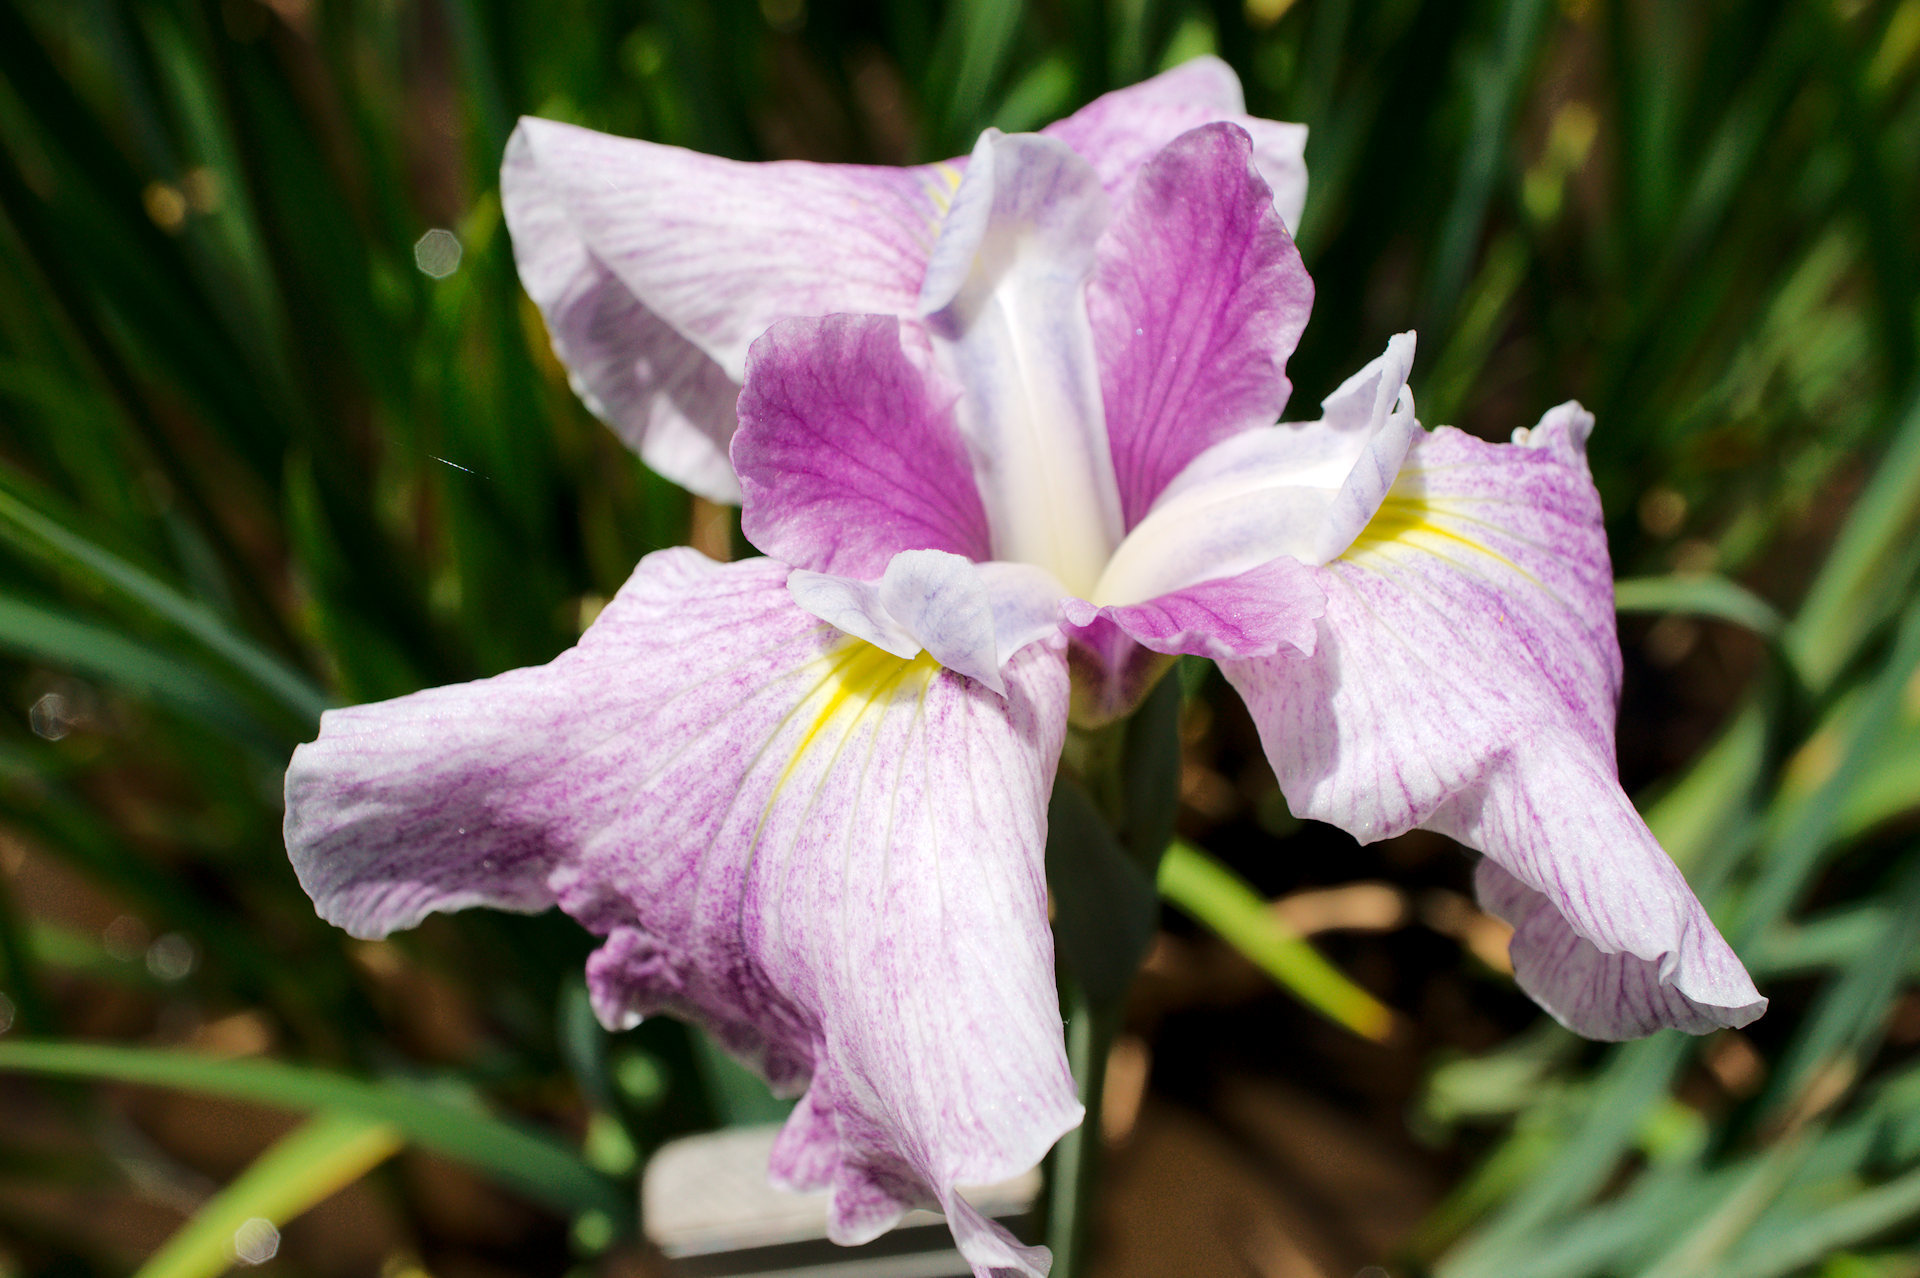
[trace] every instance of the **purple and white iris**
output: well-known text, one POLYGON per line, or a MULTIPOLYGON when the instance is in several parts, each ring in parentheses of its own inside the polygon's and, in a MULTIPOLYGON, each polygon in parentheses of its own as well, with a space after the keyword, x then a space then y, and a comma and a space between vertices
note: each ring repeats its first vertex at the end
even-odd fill
POLYGON ((772 1175, 795 1189, 831 1188, 834 1238, 868 1240, 916 1205, 938 1206, 976 1272, 1045 1273, 1046 1252, 1020 1246, 954 1192, 1024 1171, 1082 1117, 1063 1052, 1042 862, 1048 797, 1070 718, 1093 725, 1128 713, 1177 653, 1213 657, 1248 703, 1291 809, 1372 840, 1427 827, 1480 850, 1480 899, 1516 927, 1511 953, 1521 987, 1570 1028, 1599 1039, 1746 1024, 1765 1003, 1617 784, 1612 734, 1620 676, 1607 545, 1583 450, 1591 416, 1568 403, 1505 446, 1418 424, 1407 384, 1415 343, 1406 334, 1325 400, 1318 421, 1278 423, 1313 292, 1289 233, 1304 200, 1303 129, 1246 117, 1232 72, 1205 59, 1097 103, 1037 135, 986 134, 966 160, 904 170, 731 162, 528 119, 510 142, 502 190, 522 275, 582 396, 658 470, 710 498, 742 500, 745 535, 768 557, 722 565, 684 548, 649 556, 576 647, 546 666, 330 714, 288 771, 287 846, 321 914, 360 936, 381 936, 443 909, 561 907, 605 940, 587 967, 597 1013, 614 1028, 663 1010, 695 1019, 800 1102, 774 1150, 772 1175))

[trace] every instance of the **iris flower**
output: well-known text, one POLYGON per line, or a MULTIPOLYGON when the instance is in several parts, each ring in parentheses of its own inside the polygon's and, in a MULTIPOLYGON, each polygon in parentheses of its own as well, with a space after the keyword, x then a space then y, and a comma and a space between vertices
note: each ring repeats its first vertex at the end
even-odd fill
POLYGON ((772 1176, 792 1189, 830 1189, 832 1238, 872 1239, 917 1205, 942 1209, 975 1273, 1044 1274, 1048 1260, 972 1210, 954 1188, 1021 1173, 1082 1118, 1063 1048, 1043 867, 1047 803, 1066 732, 1126 715, 1178 653, 1214 658, 1248 705, 1290 808, 1370 841, 1425 827, 1477 849, 1480 900, 1511 924, 1519 985, 1574 1031, 1602 1039, 1745 1024, 1765 1003, 1618 785, 1612 735, 1621 670, 1601 512, 1582 451, 1593 419, 1569 403, 1501 446, 1414 419, 1409 333, 1324 400, 1318 420, 1285 422, 1286 368, 1313 294, 1289 232, 1304 199, 1303 128, 1248 118, 1225 65, 1206 59, 1104 99, 1037 135, 986 134, 965 160, 908 170, 733 162, 527 119, 510 142, 502 189, 522 275, 582 396, 658 469, 701 494, 742 500, 744 534, 766 557, 721 564, 683 547, 647 557, 574 648, 542 667, 330 713, 288 771, 286 837, 295 868, 322 915, 357 935, 377 937, 454 908, 563 909, 604 940, 586 969, 597 1014, 616 1029, 663 1010, 697 1021, 798 1103, 773 1150, 772 1176))

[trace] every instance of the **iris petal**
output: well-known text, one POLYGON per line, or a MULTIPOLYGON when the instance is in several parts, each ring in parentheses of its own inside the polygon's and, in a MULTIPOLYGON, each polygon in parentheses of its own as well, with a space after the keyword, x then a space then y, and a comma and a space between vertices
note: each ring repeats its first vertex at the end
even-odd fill
POLYGON ((791 602, 784 567, 761 559, 723 566, 681 549, 649 557, 576 648, 546 667, 337 714, 296 758, 289 783, 288 838, 296 867, 323 915, 374 936, 431 911, 487 902, 532 909, 553 900, 606 940, 588 966, 596 1011, 613 1027, 662 1010, 692 1017, 784 1091, 807 1093, 776 1152, 775 1173, 795 1186, 832 1188, 832 1236, 859 1242, 917 1205, 944 1208, 975 1271, 1045 1272, 1045 1252, 1022 1248, 955 1197, 955 1184, 993 1182, 1029 1168, 1080 1116, 1062 1045, 1042 864, 1046 806, 1064 731, 1067 683, 1060 645, 1031 644, 1006 667, 1003 697, 922 657, 904 660, 834 631, 791 602))
POLYGON ((1298 815, 1329 821, 1370 842, 1419 826, 1440 831, 1487 854, 1480 881, 1484 901, 1517 925, 1512 954, 1520 985, 1577 1032, 1600 1038, 1629 1037, 1668 1024, 1691 1030, 1748 1023, 1765 1007, 1744 970, 1619 787, 1613 759, 1613 727, 1620 677, 1610 569, 1598 500, 1583 458, 1591 416, 1567 404, 1508 446, 1489 445, 1446 427, 1417 441, 1392 489, 1346 554, 1318 570, 1328 606, 1313 658, 1222 663, 1248 703, 1289 804, 1298 815))
POLYGON ((1062 143, 1031 135, 1004 136, 990 129, 976 147, 928 267, 920 302, 938 357, 963 390, 955 409, 991 526, 994 558, 1042 565, 1070 589, 1089 590, 1121 532, 1119 500, 1104 423, 1093 339, 1083 293, 1109 206, 1090 167, 1062 143))
POLYGON ((1274 204, 1288 228, 1297 228, 1307 192, 1307 175, 1303 157, 1308 130, 1302 125, 1269 121, 1246 115, 1242 87, 1233 70, 1219 58, 1203 55, 1141 83, 1105 94, 1068 118, 1048 126, 1043 132, 1066 142, 1093 164, 1107 192, 1121 199, 1143 164, 1186 131, 1220 120, 1236 124, 1252 135, 1256 166, 1273 193, 1274 204))
POLYGON ((1086 296, 1098 354, 1105 418, 1127 527, 1137 524, 1174 475, 1208 447, 1239 432, 1277 422, 1291 392, 1284 368, 1305 327, 1313 296, 1311 281, 1273 204, 1270 190, 1254 169, 1250 139, 1238 126, 1219 122, 1182 134, 1145 164, 1098 246, 1098 259, 1086 296))
POLYGON ((1415 348, 1411 333, 1392 338, 1385 353, 1327 397, 1319 422, 1287 423, 1232 435, 1200 455, 1179 472, 1108 562, 1092 598, 1102 604, 1135 604, 1201 582, 1235 576, 1284 556, 1309 564, 1322 564, 1345 549, 1376 510, 1419 430, 1406 384, 1415 348))

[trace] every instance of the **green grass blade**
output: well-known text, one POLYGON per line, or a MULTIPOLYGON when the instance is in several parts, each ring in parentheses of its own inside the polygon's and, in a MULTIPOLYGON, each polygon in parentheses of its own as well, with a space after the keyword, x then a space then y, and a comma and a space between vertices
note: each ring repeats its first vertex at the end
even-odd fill
POLYGON ((1750 1244, 1713 1272, 1710 1278, 1776 1278, 1816 1263, 1841 1248, 1869 1239, 1920 1217, 1920 1168, 1886 1183, 1847 1198, 1787 1228, 1757 1232, 1750 1244))
POLYGON ((1885 617, 1888 605, 1899 598, 1889 570, 1913 548, 1916 529, 1920 529, 1920 397, 1915 398, 1884 457, 1872 469, 1872 479, 1848 515, 1846 524, 1789 631, 1788 640, 1816 690, 1845 668, 1872 627, 1885 617))
POLYGON ((0 649, 97 679, 188 715, 232 739, 277 753, 283 747, 279 737, 265 728, 250 709, 201 669, 115 631, 75 617, 53 607, 0 596, 0 649))
POLYGON ((937 46, 940 50, 929 109, 935 127, 930 132, 934 148, 940 155, 967 152, 981 123, 990 115, 991 95, 1002 75, 1026 6, 1018 0, 962 0, 948 9, 937 46))
POLYGON ((479 1170, 530 1199, 569 1214, 598 1208, 622 1220, 630 1213, 625 1197, 611 1181, 590 1169, 578 1155, 551 1138, 431 1092, 421 1084, 398 1080, 372 1082, 308 1067, 263 1060, 222 1060, 148 1049, 43 1041, 0 1042, 0 1069, 61 1077, 98 1079, 202 1092, 279 1108, 306 1111, 335 1110, 393 1126, 406 1140, 479 1170))
POLYGON ((233 1265, 236 1233, 256 1217, 277 1227, 352 1183, 398 1151, 403 1144, 395 1127, 356 1113, 330 1111, 319 1114, 269 1148, 221 1192, 215 1195, 138 1270, 134 1278, 215 1278, 233 1265))
POLYGON ((1670 576, 1624 579, 1615 582, 1615 607, 1619 612, 1682 613, 1730 622, 1744 627, 1769 640, 1779 635, 1785 623, 1777 611, 1760 597, 1728 578, 1710 574, 1693 576, 1670 576))
POLYGON ((1225 865, 1192 844, 1176 839, 1170 844, 1160 866, 1158 884, 1162 896, 1204 924, 1308 1006, 1351 1031, 1379 1043, 1392 1037, 1399 1021, 1395 1013, 1341 972, 1304 938, 1287 928, 1252 887, 1225 865))
POLYGON ((1920 941, 1920 854, 1915 854, 1885 902, 1891 907, 1882 917, 1876 933, 1822 995, 1805 1020, 1771 1077, 1761 1112, 1776 1115, 1788 1110, 1816 1074, 1831 1064, 1847 1061, 1849 1068, 1870 1056, 1903 983, 1908 979, 1909 958, 1920 941))
POLYGON ((1520 0, 1497 10, 1501 26, 1495 47, 1467 61, 1471 123, 1449 206, 1441 223, 1422 307, 1431 327, 1445 327, 1467 283, 1507 154, 1512 120, 1533 70, 1552 9, 1544 0, 1520 0))
POLYGON ((1901 623, 1892 652, 1868 688, 1861 713, 1856 717, 1840 754, 1840 764, 1799 808, 1774 843, 1728 934, 1736 949, 1757 939, 1784 918, 1806 886, 1840 827, 1852 782, 1897 721, 1906 688, 1920 664, 1920 600, 1913 601, 1901 623))
POLYGON ((155 617, 188 634, 250 678, 259 687, 305 723, 314 724, 329 702, 325 694, 302 674, 225 623, 215 612, 183 595, 110 552, 67 530, 10 494, 0 490, 0 534, 45 559, 81 570, 89 581, 108 588, 155 617))

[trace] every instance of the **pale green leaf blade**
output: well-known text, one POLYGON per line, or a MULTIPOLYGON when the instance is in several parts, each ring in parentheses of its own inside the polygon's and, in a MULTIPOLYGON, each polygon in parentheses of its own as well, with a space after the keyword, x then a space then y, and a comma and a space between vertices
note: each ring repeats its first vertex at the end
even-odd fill
POLYGON ((404 1143, 394 1126, 350 1111, 323 1111, 269 1148, 232 1182, 212 1198, 139 1269, 134 1278, 215 1278, 233 1265, 235 1236, 256 1218, 277 1227, 349 1185, 397 1152, 404 1143))

